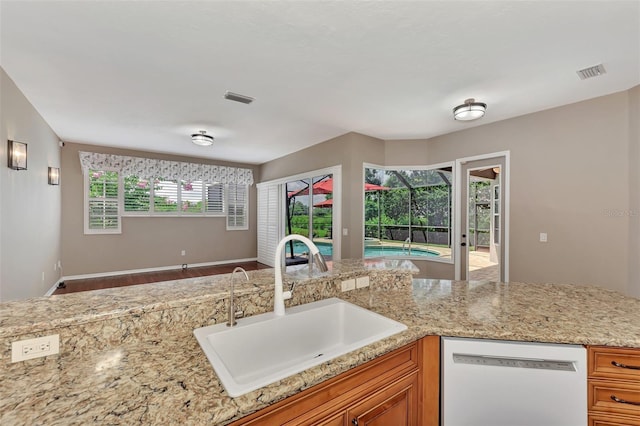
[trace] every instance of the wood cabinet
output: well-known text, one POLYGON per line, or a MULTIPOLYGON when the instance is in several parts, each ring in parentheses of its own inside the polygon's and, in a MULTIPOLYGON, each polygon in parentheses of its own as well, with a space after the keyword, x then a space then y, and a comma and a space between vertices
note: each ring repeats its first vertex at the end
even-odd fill
POLYGON ((398 426, 437 426, 439 422, 439 336, 429 336, 371 361, 268 407, 233 423, 232 426, 247 425, 272 425, 375 426, 391 425, 398 426))
POLYGON ((640 426, 640 349, 617 348, 613 347, 589 346, 588 351, 588 394, 589 426, 640 426))

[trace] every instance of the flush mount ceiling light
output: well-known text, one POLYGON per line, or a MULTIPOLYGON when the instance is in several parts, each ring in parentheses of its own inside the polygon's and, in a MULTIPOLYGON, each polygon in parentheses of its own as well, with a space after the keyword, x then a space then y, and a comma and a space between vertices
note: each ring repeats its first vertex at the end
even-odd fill
POLYGON ((214 138, 213 136, 209 135, 206 134, 206 131, 200 129, 199 133, 196 133, 191 135, 192 141, 194 144, 201 146, 210 146, 213 144, 214 138))
POLYGON ((476 103, 474 98, 470 98, 465 100, 464 104, 457 106, 453 109, 454 119, 461 121, 469 121, 473 120, 478 119, 484 116, 487 106, 485 103, 477 102, 476 103))

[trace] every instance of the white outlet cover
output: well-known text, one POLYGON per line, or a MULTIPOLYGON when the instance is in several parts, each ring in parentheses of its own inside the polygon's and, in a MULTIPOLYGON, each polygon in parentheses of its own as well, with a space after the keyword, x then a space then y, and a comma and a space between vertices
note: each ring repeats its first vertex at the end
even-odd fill
POLYGON ((342 290, 343 292, 346 291, 354 290, 355 288, 356 282, 355 284, 355 279, 351 279, 343 281, 342 282, 342 290))
POLYGON ((12 356, 11 361, 12 363, 42 357, 59 353, 59 334, 28 339, 12 342, 12 356))
POLYGON ((539 240, 541 242, 547 242, 548 240, 548 238, 547 233, 540 233, 539 240))
POLYGON ((359 288, 364 288, 369 286, 369 277, 367 276, 363 276, 365 277, 358 277, 356 280, 356 288, 361 289, 359 288))

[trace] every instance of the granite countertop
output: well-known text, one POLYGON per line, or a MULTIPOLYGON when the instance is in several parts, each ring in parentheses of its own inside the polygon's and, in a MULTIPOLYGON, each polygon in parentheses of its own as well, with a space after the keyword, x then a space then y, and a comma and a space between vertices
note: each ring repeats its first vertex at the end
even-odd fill
MULTIPOLYGON (((46 392, 30 393, 0 403, 0 423, 15 424, 33 423, 56 424, 66 417, 64 424, 94 422, 114 424, 142 423, 147 424, 225 424, 427 335, 455 336, 507 340, 640 347, 640 301, 603 288, 568 285, 445 281, 415 279, 412 285, 381 289, 367 288, 341 293, 340 298, 407 324, 408 330, 237 398, 230 398, 225 392, 195 338, 185 338, 187 330, 179 337, 160 340, 152 333, 102 351, 92 351, 79 358, 48 357, 55 368, 48 369, 43 381, 50 384, 46 392)), ((146 288, 155 302, 141 307, 132 303, 127 305, 125 311, 147 310, 166 303, 187 303, 190 297, 210 297, 211 288, 194 279, 195 293, 164 302, 159 294, 177 284, 165 283, 146 288)), ((1 315, 0 324, 6 333, 27 327, 1 315)), ((29 379, 21 376, 19 371, 12 371, 5 379, 27 387, 29 379)), ((70 305, 81 305, 81 319, 92 315, 87 306, 79 301, 66 301, 70 305)), ((335 266, 334 273, 350 271, 354 264, 343 262, 335 266)), ((248 284, 240 288, 240 293, 251 294, 261 287, 248 284)), ((392 264, 369 265, 369 270, 384 269, 392 264)), ((38 323, 46 312, 44 308, 32 323, 38 323)), ((101 315, 117 315, 108 309, 101 315)), ((61 315, 53 320, 65 323, 61 315)), ((396 267, 414 272, 409 266, 396 267)), ((120 315, 123 308, 119 305, 115 311, 120 315)), ((270 272, 265 272, 265 286, 270 272)), ((181 329, 178 321, 172 325, 181 329)))

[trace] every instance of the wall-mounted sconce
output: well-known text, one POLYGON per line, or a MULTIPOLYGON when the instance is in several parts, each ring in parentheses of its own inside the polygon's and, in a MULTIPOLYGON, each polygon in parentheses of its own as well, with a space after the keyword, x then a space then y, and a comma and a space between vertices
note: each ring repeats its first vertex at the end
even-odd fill
POLYGON ((27 144, 15 141, 8 140, 8 167, 15 170, 27 170, 27 144))
POLYGON ((51 185, 59 185, 60 181, 60 169, 58 168, 52 167, 48 167, 48 184, 51 185))

